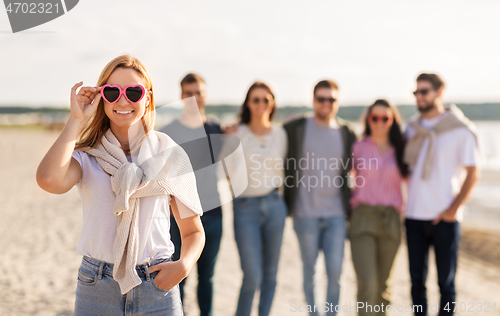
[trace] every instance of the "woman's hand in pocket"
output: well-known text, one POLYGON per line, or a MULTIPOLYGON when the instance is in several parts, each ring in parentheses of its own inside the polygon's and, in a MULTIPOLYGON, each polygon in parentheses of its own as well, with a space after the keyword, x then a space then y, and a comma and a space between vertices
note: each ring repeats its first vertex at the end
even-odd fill
POLYGON ((170 261, 157 264, 149 267, 149 272, 152 273, 158 270, 158 273, 154 279, 155 284, 162 289, 166 290, 170 290, 179 283, 186 277, 188 273, 188 269, 186 268, 181 260, 176 261, 170 261))

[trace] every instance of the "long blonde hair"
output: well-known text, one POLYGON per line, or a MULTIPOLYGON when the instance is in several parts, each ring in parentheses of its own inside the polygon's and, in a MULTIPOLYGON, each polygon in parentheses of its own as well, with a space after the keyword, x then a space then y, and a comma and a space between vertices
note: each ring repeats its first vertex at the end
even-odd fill
MULTIPOLYGON (((107 64, 102 71, 98 80, 97 85, 100 86, 105 85, 116 68, 123 68, 132 69, 136 71, 144 78, 145 82, 146 93, 151 92, 150 101, 141 120, 144 130, 146 134, 154 128, 155 110, 153 88, 151 79, 143 64, 136 58, 129 55, 123 55, 114 59, 107 64)), ((99 144, 104 134, 110 127, 110 121, 105 112, 103 99, 101 99, 94 114, 87 125, 81 133, 75 149, 79 149, 89 147, 93 148, 99 144)))

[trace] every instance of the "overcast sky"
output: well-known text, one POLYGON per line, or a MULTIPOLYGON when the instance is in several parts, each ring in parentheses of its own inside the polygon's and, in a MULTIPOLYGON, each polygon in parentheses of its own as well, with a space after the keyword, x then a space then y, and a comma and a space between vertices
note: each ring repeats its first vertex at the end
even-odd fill
POLYGON ((500 102, 500 1, 370 1, 183 1, 81 0, 77 6, 62 17, 27 31, 12 34, 5 9, 0 11, 0 85, 3 89, 0 95, 0 105, 43 105, 68 106, 70 87, 83 79, 85 85, 94 85, 105 64, 122 53, 132 54, 144 63, 152 78, 157 102, 166 103, 179 99, 178 81, 188 72, 197 72, 207 80, 208 103, 240 104, 250 84, 257 79, 268 83, 275 91, 278 105, 309 105, 312 99, 312 88, 319 79, 330 78, 339 83, 341 105, 367 105, 381 96, 399 104, 413 104, 414 79, 421 72, 435 72, 441 75, 447 84, 445 99, 451 102, 500 102))

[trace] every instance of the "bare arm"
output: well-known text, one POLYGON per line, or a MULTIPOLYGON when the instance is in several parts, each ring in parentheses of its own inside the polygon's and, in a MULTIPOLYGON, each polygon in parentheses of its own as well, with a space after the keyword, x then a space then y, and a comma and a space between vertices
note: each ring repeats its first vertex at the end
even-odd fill
POLYGON ((456 214, 460 206, 466 202, 474 186, 479 178, 479 169, 475 166, 470 166, 465 168, 467 173, 466 177, 463 183, 459 193, 455 198, 450 207, 439 215, 433 222, 433 224, 437 224, 442 220, 446 222, 452 222, 456 221, 456 214))
POLYGON ((154 280, 156 285, 163 289, 171 289, 185 278, 189 273, 200 256, 205 244, 205 233, 199 216, 197 215, 186 218, 181 218, 174 196, 171 200, 171 209, 180 231, 181 239, 182 243, 179 261, 161 263, 150 267, 149 272, 159 271, 154 280))
POLYGON ((62 132, 45 156, 38 167, 36 175, 36 179, 39 186, 46 191, 51 193, 60 194, 67 192, 78 182, 81 177, 82 172, 79 163, 71 157, 76 143, 80 128, 78 123, 70 118, 66 124, 62 132))
POLYGON ((205 244, 205 233, 201 221, 200 216, 197 215, 186 218, 181 218, 176 202, 175 198, 171 198, 172 211, 180 232, 182 242, 180 258, 179 261, 183 261, 184 265, 190 270, 200 256, 205 244))
POLYGON ((71 157, 78 137, 85 124, 90 118, 95 110, 100 99, 99 88, 85 87, 81 89, 77 96, 76 92, 77 88, 83 84, 80 83, 73 86, 71 93, 71 111, 70 116, 62 132, 42 160, 36 172, 36 179, 39 186, 46 191, 51 193, 60 194, 67 192, 78 182, 82 174, 81 168, 78 162, 71 157))

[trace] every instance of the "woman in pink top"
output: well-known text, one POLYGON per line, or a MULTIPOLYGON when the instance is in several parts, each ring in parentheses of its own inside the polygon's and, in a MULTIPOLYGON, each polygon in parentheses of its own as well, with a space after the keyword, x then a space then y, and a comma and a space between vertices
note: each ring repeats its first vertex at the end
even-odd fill
POLYGON ((353 174, 355 178, 355 187, 352 192, 351 200, 352 212, 349 235, 351 242, 352 258, 358 281, 358 302, 364 306, 359 311, 359 315, 387 315, 386 307, 390 302, 390 276, 396 254, 399 246, 401 233, 400 226, 400 214, 403 208, 403 200, 401 185, 408 173, 408 168, 402 161, 405 140, 400 128, 400 116, 396 108, 386 100, 377 100, 368 108, 365 123, 364 138, 353 145, 353 174))

